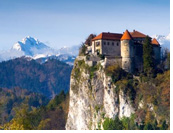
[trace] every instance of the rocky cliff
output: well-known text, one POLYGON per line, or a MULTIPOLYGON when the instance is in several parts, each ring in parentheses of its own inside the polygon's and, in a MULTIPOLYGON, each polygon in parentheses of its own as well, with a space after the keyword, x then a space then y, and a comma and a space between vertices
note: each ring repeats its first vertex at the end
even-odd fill
POLYGON ((97 64, 93 66, 89 67, 86 62, 78 57, 75 61, 71 76, 70 87, 70 95, 69 112, 66 125, 66 129, 69 130, 74 130, 103 129, 102 123, 103 123, 105 117, 111 118, 115 118, 117 115, 120 119, 124 116, 129 117, 133 112, 134 114, 134 109, 132 105, 128 95, 126 94, 124 90, 118 88, 111 77, 106 74, 105 69, 101 62, 97 62, 97 64))

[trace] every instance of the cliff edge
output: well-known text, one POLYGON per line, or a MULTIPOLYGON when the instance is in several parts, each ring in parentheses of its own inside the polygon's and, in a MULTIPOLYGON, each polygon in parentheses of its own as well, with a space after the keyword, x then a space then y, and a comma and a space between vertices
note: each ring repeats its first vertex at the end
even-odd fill
POLYGON ((98 129, 103 129, 102 123, 106 117, 114 119, 117 115, 120 118, 124 117, 122 116, 130 117, 131 114, 134 113, 134 109, 130 101, 129 96, 126 95, 124 91, 118 88, 112 79, 106 72, 106 68, 104 66, 104 62, 101 60, 96 62, 98 63, 92 66, 86 61, 85 57, 79 56, 78 56, 75 61, 73 69, 71 74, 70 89, 70 95, 69 112, 66 127, 67 130, 86 130, 91 129, 89 130, 98 129))

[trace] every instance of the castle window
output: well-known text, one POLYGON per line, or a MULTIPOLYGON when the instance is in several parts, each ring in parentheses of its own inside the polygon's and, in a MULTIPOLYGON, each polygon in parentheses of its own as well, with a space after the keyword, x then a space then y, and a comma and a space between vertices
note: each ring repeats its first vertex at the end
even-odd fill
POLYGON ((114 42, 112 42, 113 47, 114 46, 114 42))
POLYGON ((117 46, 119 46, 119 43, 117 43, 117 46))
POLYGON ((96 46, 99 46, 100 44, 100 42, 96 42, 96 46))
POLYGON ((106 42, 104 42, 104 45, 106 45, 106 42))
POLYGON ((107 42, 107 45, 109 45, 109 42, 107 42))

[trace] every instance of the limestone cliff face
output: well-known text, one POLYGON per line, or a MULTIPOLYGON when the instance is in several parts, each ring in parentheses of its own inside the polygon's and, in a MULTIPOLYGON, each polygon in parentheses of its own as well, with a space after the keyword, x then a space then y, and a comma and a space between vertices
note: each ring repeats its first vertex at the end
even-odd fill
POLYGON ((84 60, 79 60, 79 58, 77 58, 75 62, 74 67, 72 71, 70 85, 70 96, 69 111, 66 125, 66 129, 69 130, 80 130, 99 129, 103 129, 102 124, 104 120, 105 117, 113 118, 118 115, 120 119, 124 116, 129 117, 133 112, 134 114, 134 110, 132 106, 128 97, 121 90, 117 92, 115 84, 113 84, 111 77, 107 76, 103 67, 101 64, 97 64, 97 65, 93 67, 89 67, 84 60))

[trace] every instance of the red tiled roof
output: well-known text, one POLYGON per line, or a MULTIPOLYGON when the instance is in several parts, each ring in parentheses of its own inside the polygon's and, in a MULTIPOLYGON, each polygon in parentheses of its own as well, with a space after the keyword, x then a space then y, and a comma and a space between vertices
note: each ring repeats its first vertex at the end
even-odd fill
POLYGON ((128 30, 126 30, 123 35, 121 39, 122 40, 131 40, 132 38, 128 30))
POLYGON ((160 45, 158 41, 157 41, 154 37, 151 43, 152 44, 156 45, 160 45))
POLYGON ((131 36, 134 38, 145 38, 146 36, 146 35, 142 33, 135 30, 132 31, 134 32, 130 32, 131 36))
POLYGON ((101 39, 108 40, 120 40, 122 36, 122 34, 116 33, 108 33, 110 32, 106 33, 104 32, 100 34, 91 40, 97 40, 101 39))
POLYGON ((134 32, 128 32, 130 31, 126 30, 123 35, 118 33, 112 33, 106 32, 108 33, 104 32, 103 32, 91 40, 97 40, 101 39, 108 40, 120 40, 121 38, 121 40, 125 39, 129 39, 127 40, 134 38, 145 38, 146 36, 146 35, 138 31, 134 30, 132 31, 134 32))

